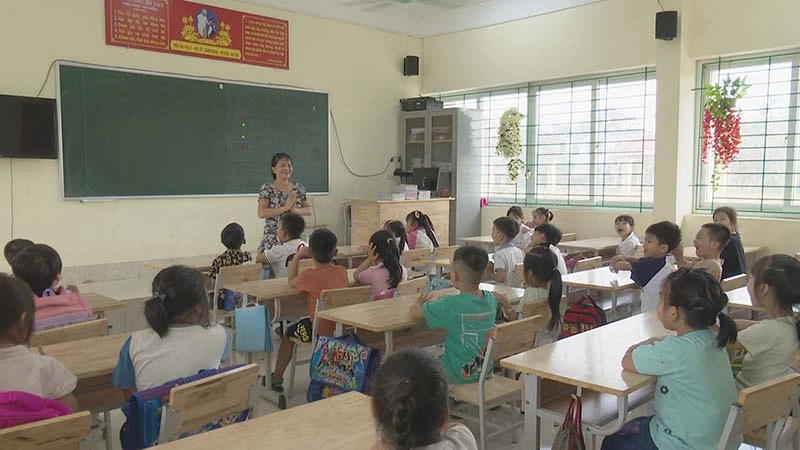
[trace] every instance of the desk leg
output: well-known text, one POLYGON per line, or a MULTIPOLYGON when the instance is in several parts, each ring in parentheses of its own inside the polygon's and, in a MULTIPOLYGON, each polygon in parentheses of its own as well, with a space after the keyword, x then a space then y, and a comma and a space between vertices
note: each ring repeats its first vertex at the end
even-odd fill
POLYGON ((525 402, 524 431, 522 448, 540 450, 540 419, 538 414, 539 402, 539 398, 540 378, 534 375, 523 374, 525 386, 525 402))
POLYGON ((393 350, 393 331, 387 331, 383 334, 385 334, 385 353, 384 358, 391 354, 393 350))
POLYGON ((274 298, 273 301, 274 317, 272 318, 272 322, 273 324, 278 322, 281 315, 281 302, 280 298, 274 298))
POLYGON ((348 268, 351 269, 353 268, 353 258, 352 256, 348 256, 347 260, 348 262, 348 268))
POLYGON ((342 336, 343 332, 343 327, 342 323, 338 322, 336 322, 335 325, 335 336, 342 336))

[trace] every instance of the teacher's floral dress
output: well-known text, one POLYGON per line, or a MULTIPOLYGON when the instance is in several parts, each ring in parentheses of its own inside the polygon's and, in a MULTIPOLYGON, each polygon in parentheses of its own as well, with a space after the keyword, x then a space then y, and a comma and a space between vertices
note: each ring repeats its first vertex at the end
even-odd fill
MULTIPOLYGON (((266 218, 263 233, 262 239, 257 251, 261 253, 279 244, 277 237, 277 227, 281 216, 266 218)), ((285 206, 290 192, 284 192, 268 183, 262 186, 259 195, 259 200, 266 199, 268 202, 268 208, 276 208, 285 206)), ((294 182, 291 192, 295 192, 297 199, 296 208, 301 208, 306 196, 306 191, 303 185, 294 182)))

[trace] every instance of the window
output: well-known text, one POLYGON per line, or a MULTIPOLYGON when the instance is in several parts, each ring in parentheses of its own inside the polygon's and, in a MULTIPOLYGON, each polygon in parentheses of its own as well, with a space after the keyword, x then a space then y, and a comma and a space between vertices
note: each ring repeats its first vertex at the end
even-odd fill
POLYGON ((481 183, 482 192, 493 203, 595 207, 612 207, 642 210, 653 208, 653 165, 655 142, 655 72, 650 68, 638 72, 553 83, 531 84, 519 87, 439 97, 447 107, 464 107, 482 110, 482 127, 483 172, 481 183), (508 180, 505 159, 495 155, 499 122, 504 110, 517 107, 524 116, 521 132, 523 151, 521 158, 526 164, 529 176, 514 183, 508 180))
POLYGON ((703 164, 701 160, 702 123, 699 127, 696 172, 695 209, 708 212, 718 206, 729 205, 746 212, 772 214, 800 213, 800 168, 798 154, 800 127, 798 120, 798 104, 800 93, 800 51, 796 53, 733 59, 722 59, 701 64, 701 76, 703 85, 720 81, 726 78, 745 77, 750 88, 746 96, 736 103, 741 110, 741 139, 739 156, 721 177, 719 189, 715 193, 710 184, 714 164, 703 164))

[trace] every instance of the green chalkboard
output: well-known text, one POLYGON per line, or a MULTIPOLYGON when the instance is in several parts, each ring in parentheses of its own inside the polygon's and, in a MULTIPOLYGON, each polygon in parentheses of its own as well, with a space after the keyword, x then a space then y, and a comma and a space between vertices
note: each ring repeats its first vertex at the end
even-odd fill
POLYGON ((257 193, 262 184, 271 180, 270 159, 275 152, 287 152, 294 159, 293 181, 304 184, 309 193, 329 192, 328 94, 324 93, 151 73, 104 69, 60 63, 58 69, 62 176, 64 198, 235 195, 257 193))

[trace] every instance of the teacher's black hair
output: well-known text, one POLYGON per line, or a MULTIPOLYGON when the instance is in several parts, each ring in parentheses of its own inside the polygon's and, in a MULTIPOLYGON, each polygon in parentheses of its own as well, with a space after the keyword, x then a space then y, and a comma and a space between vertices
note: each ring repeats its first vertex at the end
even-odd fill
MULTIPOLYGON (((291 163, 293 164, 293 160, 292 159, 287 153, 280 152, 275 154, 274 154, 271 160, 271 168, 275 168, 281 160, 287 160, 291 163)), ((273 179, 277 178, 274 172, 271 171, 271 172, 273 179)))

